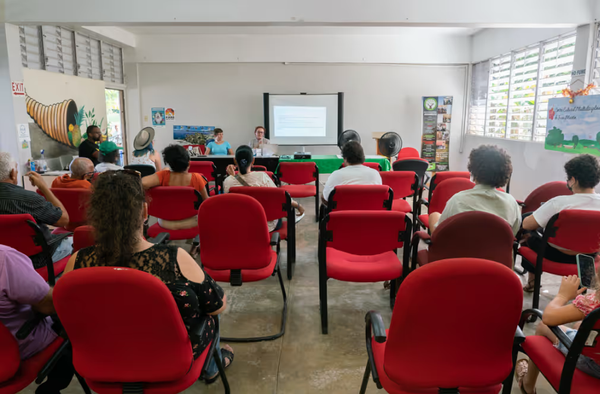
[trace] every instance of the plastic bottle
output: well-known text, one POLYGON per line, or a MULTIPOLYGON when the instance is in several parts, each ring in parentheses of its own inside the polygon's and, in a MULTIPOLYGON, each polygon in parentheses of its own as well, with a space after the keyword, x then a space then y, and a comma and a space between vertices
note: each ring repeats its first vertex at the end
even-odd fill
POLYGON ((37 166, 38 172, 43 173, 47 172, 48 171, 47 164, 45 157, 44 151, 43 148, 40 152, 41 157, 39 161, 37 166))

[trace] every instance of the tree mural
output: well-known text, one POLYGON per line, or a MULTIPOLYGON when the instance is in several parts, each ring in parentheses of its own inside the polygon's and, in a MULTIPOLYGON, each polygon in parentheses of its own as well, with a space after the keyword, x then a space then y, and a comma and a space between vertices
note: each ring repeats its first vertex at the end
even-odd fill
POLYGON ((576 135, 575 135, 572 137, 573 147, 576 148, 579 142, 579 137, 576 135))
POLYGON ((559 129, 555 127, 552 128, 554 129, 549 130, 548 134, 546 138, 546 144, 548 145, 555 146, 562 145, 564 141, 564 136, 561 129, 559 129))

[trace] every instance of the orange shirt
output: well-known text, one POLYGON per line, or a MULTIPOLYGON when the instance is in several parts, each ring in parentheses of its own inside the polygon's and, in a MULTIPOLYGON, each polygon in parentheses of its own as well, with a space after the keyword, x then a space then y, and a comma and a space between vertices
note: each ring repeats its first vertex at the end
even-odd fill
MULTIPOLYGON (((199 192, 206 187, 206 182, 201 174, 195 173, 191 173, 191 180, 189 186, 195 189, 199 192)), ((159 171, 155 173, 158 177, 161 186, 170 186, 170 179, 171 171, 167 169, 159 171)))
POLYGON ((82 180, 72 179, 69 174, 65 174, 60 177, 58 177, 52 182, 51 187, 54 188, 78 188, 89 189, 93 186, 88 180, 82 180))

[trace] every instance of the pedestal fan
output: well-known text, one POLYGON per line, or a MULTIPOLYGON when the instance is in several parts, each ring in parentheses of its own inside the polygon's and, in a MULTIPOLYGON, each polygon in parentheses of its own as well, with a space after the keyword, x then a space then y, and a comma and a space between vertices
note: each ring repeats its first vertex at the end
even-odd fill
POLYGON ((379 151, 382 155, 387 157, 391 164, 392 158, 396 156, 400 151, 402 149, 403 143, 400 135, 394 132, 387 132, 379 139, 378 146, 379 151))

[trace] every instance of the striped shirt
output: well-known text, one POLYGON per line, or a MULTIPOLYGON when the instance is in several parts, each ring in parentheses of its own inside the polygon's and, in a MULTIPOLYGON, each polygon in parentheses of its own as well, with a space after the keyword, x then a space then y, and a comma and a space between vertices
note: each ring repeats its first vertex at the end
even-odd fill
MULTIPOLYGON (((28 191, 21 187, 10 183, 0 182, 0 214, 30 214, 41 228, 47 240, 49 240, 53 237, 46 225, 53 225, 62 217, 62 210, 54 206, 43 197, 32 191, 28 191)), ((42 254, 30 256, 35 269, 46 266, 46 257, 42 254)))

